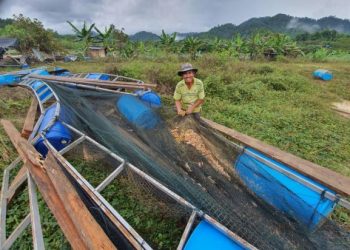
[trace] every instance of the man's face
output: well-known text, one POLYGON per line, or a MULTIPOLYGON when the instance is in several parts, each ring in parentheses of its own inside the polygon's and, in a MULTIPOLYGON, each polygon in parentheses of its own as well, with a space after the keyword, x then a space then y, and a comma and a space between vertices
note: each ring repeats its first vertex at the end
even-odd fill
POLYGON ((192 71, 187 71, 182 74, 182 78, 184 79, 185 83, 193 83, 194 79, 194 72, 192 71))

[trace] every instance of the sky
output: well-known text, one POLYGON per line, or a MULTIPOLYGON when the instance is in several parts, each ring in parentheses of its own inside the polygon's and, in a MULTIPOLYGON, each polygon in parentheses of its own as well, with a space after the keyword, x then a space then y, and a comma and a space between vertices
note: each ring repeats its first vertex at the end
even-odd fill
POLYGON ((88 23, 94 23, 101 28, 113 24, 119 29, 124 28, 127 34, 133 34, 139 31, 148 31, 159 34, 163 28, 167 33, 175 32, 197 32, 206 31, 215 26, 227 23, 239 24, 253 17, 271 16, 282 13, 298 17, 322 18, 330 15, 345 19, 350 19, 350 4, 348 0, 226 0, 106 0, 0 0, 0 18, 7 18, 13 15, 22 13, 26 16, 39 19, 46 27, 57 31, 62 34, 72 33, 71 28, 66 22, 68 20, 79 26, 84 20, 88 23))

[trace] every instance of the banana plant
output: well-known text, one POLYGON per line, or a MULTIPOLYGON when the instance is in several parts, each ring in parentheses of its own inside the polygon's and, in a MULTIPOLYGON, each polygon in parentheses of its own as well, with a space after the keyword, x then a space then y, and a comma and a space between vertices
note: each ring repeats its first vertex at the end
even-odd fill
POLYGON ((167 52, 174 51, 175 47, 175 45, 177 33, 175 32, 171 34, 166 34, 164 30, 162 30, 162 32, 160 36, 159 35, 161 45, 167 52))
POLYGON ((255 59, 255 58, 263 53, 265 42, 265 40, 260 33, 257 33, 251 37, 248 41, 247 44, 248 52, 250 56, 251 59, 255 59))
POLYGON ((95 26, 95 24, 91 24, 88 28, 87 26, 84 20, 83 28, 79 29, 69 21, 66 22, 71 26, 77 37, 77 41, 82 41, 84 45, 83 46, 83 52, 85 56, 89 47, 92 43, 94 39, 94 37, 92 33, 92 30, 95 26))
POLYGON ((203 44, 203 43, 200 39, 193 37, 187 37, 184 41, 184 50, 190 54, 192 60, 196 60, 198 52, 199 52, 201 47, 203 44))
POLYGON ((224 41, 221 39, 217 37, 214 37, 216 38, 212 41, 211 45, 212 51, 219 52, 223 52, 226 48, 227 47, 224 41))
POLYGON ((113 51, 115 49, 116 45, 116 39, 114 36, 114 32, 115 28, 114 25, 110 25, 109 28, 105 27, 105 31, 103 32, 102 32, 95 26, 94 28, 98 34, 95 39, 97 40, 95 41, 102 43, 104 48, 109 52, 113 51))

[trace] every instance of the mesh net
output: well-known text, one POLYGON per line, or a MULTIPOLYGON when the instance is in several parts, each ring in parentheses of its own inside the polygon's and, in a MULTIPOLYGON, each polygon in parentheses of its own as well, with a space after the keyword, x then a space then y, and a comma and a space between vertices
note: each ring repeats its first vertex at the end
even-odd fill
MULTIPOLYGON (((122 95, 109 93, 75 89, 54 84, 50 84, 59 97, 66 113, 69 113, 69 123, 92 138, 154 178, 185 199, 217 220, 238 235, 256 247, 264 249, 347 249, 350 244, 350 238, 349 231, 329 220, 307 203, 296 193, 274 179, 271 173, 259 168, 256 161, 248 159, 242 166, 261 178, 274 189, 280 189, 282 195, 274 197, 275 202, 282 204, 284 209, 277 210, 250 190, 242 180, 234 167, 235 162, 242 156, 241 150, 232 142, 204 124, 190 117, 184 118, 177 118, 173 109, 165 107, 155 111, 160 120, 155 128, 140 128, 127 121, 115 105, 122 95), (323 220, 318 227, 310 227, 310 223, 303 223, 292 213, 285 213, 292 211, 295 206, 299 206, 308 211, 312 211, 311 221, 317 216, 323 220), (285 199, 287 195, 291 198, 285 199)), ((154 206, 164 208, 155 210, 155 213, 167 214, 183 227, 185 226, 184 218, 189 216, 189 211, 182 208, 148 183, 131 173, 127 172, 123 176, 122 180, 127 179, 139 192, 128 192, 140 200, 146 201, 154 206)), ((100 153, 91 145, 82 147, 79 152, 70 152, 68 156, 77 159, 93 160, 99 163, 93 167, 110 172, 119 165, 106 155, 100 153)))

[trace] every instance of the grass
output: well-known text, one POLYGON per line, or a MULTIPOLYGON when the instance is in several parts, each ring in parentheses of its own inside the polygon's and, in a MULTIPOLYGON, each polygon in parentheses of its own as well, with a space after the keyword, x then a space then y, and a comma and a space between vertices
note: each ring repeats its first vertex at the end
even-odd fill
MULTIPOLYGON (((203 109, 204 116, 217 122, 259 139, 267 143, 350 177, 350 120, 342 117, 332 111, 330 103, 344 99, 350 100, 350 64, 341 62, 314 62, 303 59, 280 59, 274 62, 242 62, 215 55, 205 54, 194 63, 199 69, 198 77, 204 81, 207 96, 203 109), (311 77, 313 70, 320 68, 331 70, 334 74, 334 80, 327 82, 316 80, 311 77)), ((125 60, 119 59, 107 59, 91 62, 57 63, 57 66, 63 67, 75 72, 105 72, 125 75, 158 84, 158 90, 166 102, 172 102, 171 95, 179 78, 176 74, 180 63, 189 59, 170 56, 153 59, 141 58, 125 60)), ((142 203, 117 191, 126 183, 120 182, 115 189, 105 191, 112 198, 115 193, 116 199, 110 200, 130 222, 134 226, 162 247, 166 248, 175 244, 167 229, 167 225, 164 221, 175 224, 172 220, 160 220, 152 217, 152 211, 141 211, 142 203), (160 235, 150 229, 154 227, 163 231, 160 235), (143 222, 142 213, 146 214, 146 223, 143 222)), ((29 95, 21 96, 20 92, 13 89, 0 88, 0 117, 13 120, 19 129, 30 103, 29 95)), ((51 216, 41 219, 47 223, 44 230, 46 245, 55 250, 65 243, 64 238, 51 216)), ((16 156, 14 149, 0 126, 0 177, 2 177, 2 171, 16 156)), ((10 228, 17 223, 21 215, 16 207, 27 206, 28 199, 24 196, 15 201, 15 209, 11 216, 10 228)), ((348 213, 339 208, 332 217, 348 228, 350 219, 348 213)), ((17 246, 29 245, 30 240, 30 230, 22 237, 17 246)), ((44 203, 39 204, 45 215, 50 214, 44 203)), ((93 178, 96 171, 87 175, 93 178)))

